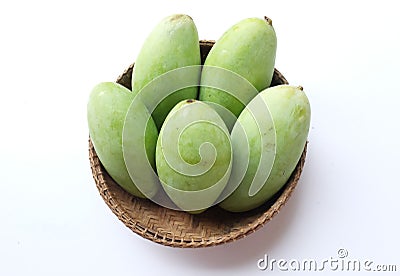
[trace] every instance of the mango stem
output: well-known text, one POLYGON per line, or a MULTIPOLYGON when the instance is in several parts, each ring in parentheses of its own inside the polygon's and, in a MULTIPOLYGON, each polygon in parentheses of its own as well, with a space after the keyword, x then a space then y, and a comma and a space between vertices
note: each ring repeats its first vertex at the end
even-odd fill
POLYGON ((272 26, 272 19, 271 19, 266 16, 264 16, 264 19, 268 24, 272 26))

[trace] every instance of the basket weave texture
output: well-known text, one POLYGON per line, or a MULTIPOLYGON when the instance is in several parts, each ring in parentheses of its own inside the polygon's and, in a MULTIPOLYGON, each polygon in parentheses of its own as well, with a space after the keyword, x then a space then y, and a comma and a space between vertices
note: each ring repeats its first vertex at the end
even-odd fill
MULTIPOLYGON (((274 217, 289 198, 296 186, 301 174, 306 155, 307 144, 294 171, 285 186, 270 200, 258 208, 242 213, 234 213, 228 212, 215 205, 201 214, 194 215, 186 212, 169 209, 156 204, 147 199, 138 198, 124 191, 108 174, 102 165, 89 138, 89 157, 92 174, 101 197, 116 216, 129 228, 135 233, 147 239, 160 244, 173 247, 192 248, 213 246, 230 242, 240 239, 257 230, 274 217)), ((120 84, 131 89, 132 64, 116 81, 120 84)), ((215 41, 200 41, 202 64, 215 41)), ((288 83, 281 73, 275 69, 274 75, 271 86, 288 83)))

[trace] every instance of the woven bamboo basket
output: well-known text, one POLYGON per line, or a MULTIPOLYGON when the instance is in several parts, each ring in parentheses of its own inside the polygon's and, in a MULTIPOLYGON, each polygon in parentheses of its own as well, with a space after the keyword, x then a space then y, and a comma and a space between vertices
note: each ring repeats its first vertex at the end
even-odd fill
MULTIPOLYGON (((102 165, 89 138, 89 157, 92 174, 100 195, 111 210, 123 224, 142 237, 152 241, 166 246, 186 248, 209 247, 234 241, 244 237, 254 232, 274 217, 288 200, 296 186, 300 177, 305 160, 307 144, 302 155, 291 177, 281 190, 271 199, 261 206, 250 211, 239 213, 228 212, 216 206, 212 207, 200 214, 195 215, 163 207, 147 199, 138 198, 129 194, 113 181, 102 165)), ((131 90, 132 64, 116 81, 131 90)), ((202 64, 215 41, 200 41, 202 64)), ((275 69, 271 86, 288 83, 282 74, 275 69)))

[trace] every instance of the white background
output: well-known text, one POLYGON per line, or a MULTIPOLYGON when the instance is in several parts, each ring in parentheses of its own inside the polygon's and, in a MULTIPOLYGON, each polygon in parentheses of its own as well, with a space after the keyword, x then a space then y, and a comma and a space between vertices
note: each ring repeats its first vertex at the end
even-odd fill
MULTIPOLYGON (((268 254, 269 258, 290 260, 338 258, 337 251, 343 247, 349 252, 348 259, 370 260, 377 264, 396 264, 399 272, 400 151, 399 147, 400 119, 400 26, 396 1, 236 1, 105 1, 2 1, 0 5, 0 128, 0 275, 138 275, 142 274, 185 275, 273 275, 278 269, 259 271, 256 261, 268 254), (259 231, 234 243, 207 249, 174 249, 155 244, 134 234, 113 215, 99 195, 90 171, 87 140, 86 105, 91 88, 101 81, 114 81, 134 60, 147 34, 161 18, 174 13, 187 13, 194 19, 201 39, 217 39, 227 28, 243 18, 266 15, 272 19, 278 38, 276 66, 293 85, 303 85, 312 105, 312 126, 309 136, 309 148, 305 168, 299 184, 289 202, 274 219, 259 231)), ((386 272, 381 275, 393 275, 397 273, 386 272)), ((292 275, 305 275, 303 271, 292 275)))

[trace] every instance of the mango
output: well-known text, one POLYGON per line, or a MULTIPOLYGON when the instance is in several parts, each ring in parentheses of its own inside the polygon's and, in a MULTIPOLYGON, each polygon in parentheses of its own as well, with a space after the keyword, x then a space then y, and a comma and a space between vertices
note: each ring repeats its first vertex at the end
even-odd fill
POLYGON ((186 74, 182 71, 182 76, 173 76, 175 82, 184 81, 191 79, 196 85, 175 91, 171 91, 165 88, 165 81, 159 81, 156 86, 157 96, 159 103, 157 107, 148 106, 153 99, 153 95, 142 95, 142 100, 149 109, 157 127, 159 129, 170 111, 179 101, 186 99, 196 99, 198 92, 198 86, 200 79, 200 62, 201 64, 199 41, 197 29, 191 17, 183 14, 175 14, 165 18, 158 23, 149 35, 144 42, 136 60, 132 78, 132 90, 135 95, 151 82, 156 81, 158 77, 172 70, 183 67, 197 65, 197 69, 186 74))
MULTIPOLYGON (((102 164, 107 172, 115 181, 119 185, 128 192, 139 197, 145 197, 132 180, 129 174, 124 160, 122 144, 123 140, 122 137, 125 118, 128 110, 134 98, 134 96, 131 91, 121 85, 111 82, 102 82, 94 87, 90 94, 87 106, 87 117, 90 137, 93 143, 96 152, 102 164)), ((150 164, 155 168, 155 149, 158 133, 154 123, 149 114, 150 119, 146 127, 145 135, 146 145, 146 153, 150 164)), ((145 194, 151 197, 157 192, 158 186, 154 185, 149 185, 146 189, 145 194)), ((141 112, 147 112, 146 107, 142 104, 141 112)))
POLYGON ((199 213, 212 206, 224 189, 230 176, 232 159, 232 151, 229 133, 223 121, 215 110, 205 103, 194 100, 184 100, 177 104, 168 115, 162 127, 158 138, 156 150, 156 167, 161 184, 166 193, 179 209, 193 213, 199 213))
POLYGON ((239 181, 239 186, 225 199, 218 205, 224 209, 233 212, 241 212, 253 209, 263 204, 281 189, 287 181, 294 170, 302 154, 308 135, 310 124, 311 113, 309 101, 302 88, 288 85, 281 85, 265 89, 254 98, 242 112, 232 130, 231 136, 234 158, 242 162, 233 163, 232 172, 239 171, 244 172, 244 176, 241 178, 232 174, 229 182, 239 181), (248 159, 248 166, 244 170, 241 163, 248 159), (256 177, 261 174, 265 177, 256 177), (267 161, 262 163, 260 160, 267 161))
POLYGON ((199 100, 217 104, 227 109, 237 117, 250 100, 256 96, 258 92, 270 86, 274 71, 277 42, 276 35, 270 19, 251 18, 247 18, 234 25, 224 33, 220 39, 218 39, 210 51, 205 61, 201 77, 201 85, 199 95, 199 100), (234 91, 223 91, 220 86, 227 82, 233 81, 237 83, 235 75, 242 77, 244 81, 236 85, 243 86, 241 89, 234 89, 234 91), (229 75, 223 70, 215 70, 214 67, 222 68, 233 73, 229 75))

